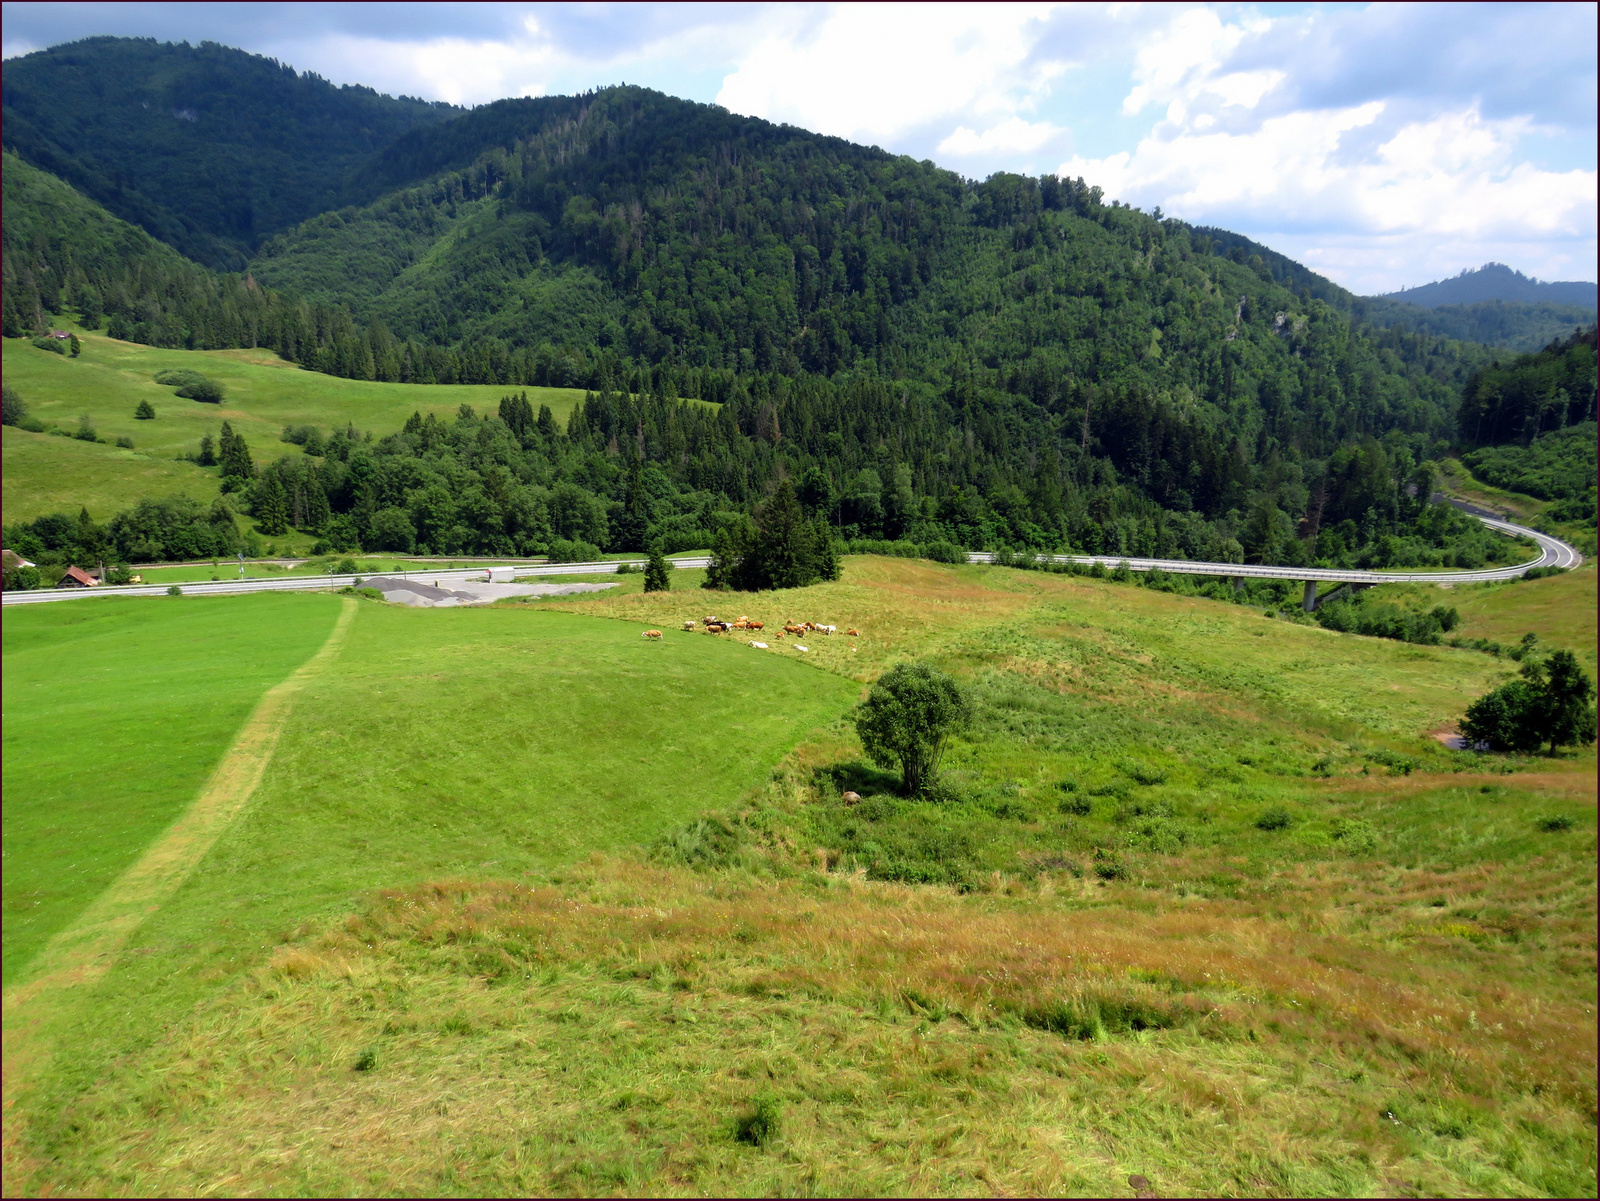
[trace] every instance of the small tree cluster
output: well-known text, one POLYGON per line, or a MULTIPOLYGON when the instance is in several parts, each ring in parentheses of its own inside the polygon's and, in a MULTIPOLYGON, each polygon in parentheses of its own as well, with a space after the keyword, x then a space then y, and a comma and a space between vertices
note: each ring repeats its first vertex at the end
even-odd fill
POLYGON ((716 535, 704 585, 708 589, 755 590, 804 587, 820 581, 840 578, 839 556, 827 523, 821 520, 808 520, 791 484, 782 480, 766 503, 758 509, 753 523, 724 525, 716 535))
POLYGON ((1520 677, 1482 696, 1469 707, 1459 729, 1468 742, 1502 752, 1535 752, 1548 742, 1552 756, 1561 745, 1588 745, 1596 740, 1595 688, 1571 651, 1557 651, 1544 661, 1525 661, 1520 677))

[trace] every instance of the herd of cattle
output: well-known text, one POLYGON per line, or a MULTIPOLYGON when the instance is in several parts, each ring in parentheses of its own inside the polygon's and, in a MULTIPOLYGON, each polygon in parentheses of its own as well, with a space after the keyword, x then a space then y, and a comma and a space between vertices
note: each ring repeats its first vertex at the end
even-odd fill
MULTIPOLYGON (((737 630, 757 632, 765 630, 765 623, 743 616, 731 622, 709 614, 698 623, 687 619, 683 624, 684 632, 692 632, 701 626, 707 633, 720 634, 737 630)), ((786 635, 797 636, 812 632, 830 637, 838 632, 837 626, 807 621, 797 623, 790 619, 774 637, 781 639, 786 635)), ((642 637, 646 639, 661 639, 662 631, 652 629, 643 632, 642 637)), ((858 630, 849 627, 845 632, 846 637, 859 637, 858 630)), ((750 645, 767 650, 767 644, 753 641, 750 645)), ((803 650, 808 648, 796 647, 803 650)))

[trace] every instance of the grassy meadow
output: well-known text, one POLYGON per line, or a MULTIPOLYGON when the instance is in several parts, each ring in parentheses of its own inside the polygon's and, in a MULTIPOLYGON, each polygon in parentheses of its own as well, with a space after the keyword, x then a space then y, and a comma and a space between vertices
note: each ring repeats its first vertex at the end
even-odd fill
MULTIPOLYGON (((0 347, 6 384, 21 394, 33 418, 71 433, 87 415, 103 442, 90 443, 7 427, 4 433, 3 503, 8 521, 30 520, 45 513, 88 507, 94 520, 103 521, 144 497, 184 493, 208 500, 218 492, 216 472, 176 458, 196 450, 204 433, 216 436, 224 419, 245 438, 258 465, 304 451, 279 439, 285 425, 313 424, 325 432, 351 424, 380 436, 399 430, 414 411, 452 417, 462 402, 492 413, 511 388, 498 385, 412 385, 343 379, 301 369, 267 350, 186 351, 157 349, 78 330, 83 349, 77 360, 36 348, 27 339, 4 339, 0 347), (224 403, 214 406, 180 398, 152 378, 157 372, 176 368, 197 370, 225 387, 224 403), (135 420, 134 409, 147 399, 157 411, 155 420, 135 420), (113 445, 120 435, 134 440, 132 452, 113 445)), ((531 405, 547 404, 563 423, 583 393, 571 389, 517 388, 528 393, 531 405)))
POLYGON ((4 980, 8 989, 26 976, 26 965, 41 945, 105 888, 190 801, 262 692, 306 659, 328 636, 339 604, 329 595, 264 594, 237 598, 186 598, 169 602, 113 597, 8 610, 3 624, 4 790, 4 980))
MULTIPOLYGON (((885 1193, 1122 1195, 1137 1174, 1159 1195, 1560 1196, 1595 1194, 1595 759, 1592 751, 1522 759, 1457 753, 1430 737, 1517 666, 1477 652, 1341 635, 1234 606, 1079 577, 850 557, 842 580, 788 593, 712 596, 675 571, 673 593, 642 594, 635 576, 608 594, 430 612, 363 602, 342 657, 300 697, 254 801, 94 990, 51 1011, 47 1034, 59 1051, 16 1095, 5 1171, 11 1192, 499 1195, 885 1193), (943 801, 909 802, 861 755, 847 707, 888 665, 914 656, 958 674, 971 693, 975 718, 946 754, 943 801), (711 612, 764 619, 767 651, 680 627, 711 612), (830 622, 859 636, 775 638, 784 619, 830 622)), ((1493 593, 1515 599, 1581 573, 1493 593)))

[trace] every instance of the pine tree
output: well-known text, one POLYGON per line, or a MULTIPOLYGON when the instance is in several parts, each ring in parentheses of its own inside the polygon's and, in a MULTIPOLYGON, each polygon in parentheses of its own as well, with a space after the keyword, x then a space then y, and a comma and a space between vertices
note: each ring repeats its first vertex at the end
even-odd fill
POLYGON ((220 458, 223 475, 246 480, 254 478, 255 469, 246 441, 242 435, 234 434, 229 424, 224 422, 222 429, 222 442, 220 458))
POLYGON ((284 534, 288 529, 288 499, 277 471, 267 471, 255 487, 252 503, 252 510, 257 522, 257 527, 262 534, 272 536, 284 534))
POLYGON ((634 456, 630 463, 624 501, 623 511, 613 527, 612 548, 617 551, 629 551, 644 550, 649 532, 649 512, 642 474, 642 462, 634 456))
POLYGON ((812 530, 803 513, 790 482, 781 481, 757 516, 756 565, 753 584, 757 588, 792 588, 805 586, 816 580, 812 530))
POLYGON ((818 579, 829 581, 840 579, 841 565, 836 544, 833 539, 831 528, 825 520, 817 520, 812 527, 813 548, 812 565, 818 579))
POLYGON ((218 461, 215 442, 210 434, 206 434, 201 437, 198 462, 202 466, 215 466, 218 461))
POLYGON ((330 519, 331 511, 326 492, 318 471, 314 469, 308 475, 306 486, 306 528, 313 531, 320 532, 330 519))
POLYGON ((643 591, 648 592, 662 592, 670 590, 669 574, 671 566, 658 547, 650 552, 645 571, 645 577, 643 591))

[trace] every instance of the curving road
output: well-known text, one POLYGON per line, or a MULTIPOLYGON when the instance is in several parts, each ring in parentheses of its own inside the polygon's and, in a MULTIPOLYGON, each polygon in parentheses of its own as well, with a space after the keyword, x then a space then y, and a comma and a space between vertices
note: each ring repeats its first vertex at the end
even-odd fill
MULTIPOLYGON (((1514 524, 1493 513, 1456 501, 1450 502, 1502 533, 1525 536, 1535 541, 1541 553, 1537 559, 1512 566, 1471 571, 1410 572, 1308 568, 1105 556, 1047 556, 1053 562, 1099 563, 1111 569, 1125 562, 1134 571, 1157 569, 1176 574, 1247 577, 1371 585, 1398 582, 1451 583, 1482 582, 1516 578, 1535 567, 1575 568, 1583 558, 1571 545, 1549 535, 1514 524)), ((345 586, 354 582, 350 575, 287 576, 179 584, 184 595, 232 594, 284 590, 313 590, 345 586)), ((148 585, 4 592, 0 599, 5 605, 42 603, 96 596, 165 596, 168 585, 148 585)), ((582 574, 614 574, 619 563, 613 562, 513 565, 517 578, 582 574)), ((445 587, 484 577, 485 565, 472 568, 383 573, 388 578, 411 578, 445 587)), ((676 568, 702 568, 709 564, 707 556, 669 559, 676 568)), ((967 556, 972 563, 993 562, 993 553, 976 551, 967 556)), ((642 568, 643 558, 633 562, 642 568)))

